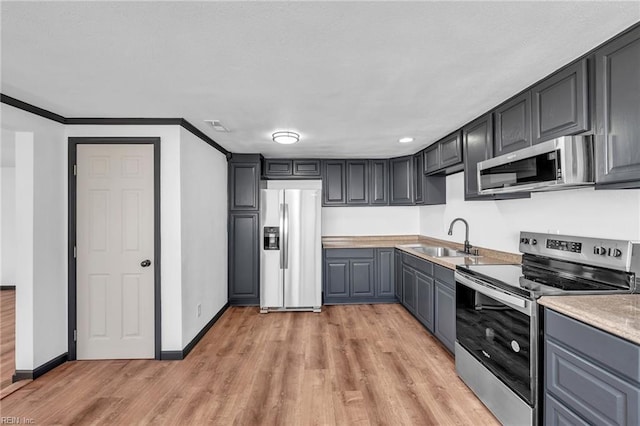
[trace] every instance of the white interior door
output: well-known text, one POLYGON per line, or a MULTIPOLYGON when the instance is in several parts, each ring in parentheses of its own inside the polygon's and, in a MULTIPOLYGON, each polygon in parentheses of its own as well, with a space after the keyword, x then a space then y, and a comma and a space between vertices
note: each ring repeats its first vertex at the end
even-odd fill
POLYGON ((77 282, 77 359, 125 359, 154 357, 154 195, 153 144, 77 144, 76 210, 77 282), (141 266, 144 260, 150 260, 150 266, 141 266))

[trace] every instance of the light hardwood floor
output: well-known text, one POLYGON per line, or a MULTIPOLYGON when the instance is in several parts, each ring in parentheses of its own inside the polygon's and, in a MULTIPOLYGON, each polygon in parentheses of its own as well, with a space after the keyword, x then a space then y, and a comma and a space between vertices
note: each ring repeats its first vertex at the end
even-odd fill
POLYGON ((12 376, 15 371, 15 290, 1 290, 0 293, 0 390, 5 389, 12 384, 12 376))
POLYGON ((455 374, 453 357, 399 304, 379 305, 324 306, 322 313, 281 313, 259 314, 257 308, 230 307, 184 361, 84 361, 68 362, 10 395, 2 401, 2 416, 30 417, 38 424, 238 424, 321 425, 386 424, 393 425, 498 424, 496 420, 455 374))

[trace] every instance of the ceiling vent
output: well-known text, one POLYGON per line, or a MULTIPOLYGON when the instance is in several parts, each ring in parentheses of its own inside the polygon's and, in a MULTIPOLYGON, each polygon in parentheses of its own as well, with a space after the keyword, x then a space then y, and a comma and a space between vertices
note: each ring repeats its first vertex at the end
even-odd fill
POLYGON ((209 124, 213 127, 215 131, 220 132, 231 132, 226 127, 222 125, 222 123, 218 120, 204 120, 205 122, 209 124))

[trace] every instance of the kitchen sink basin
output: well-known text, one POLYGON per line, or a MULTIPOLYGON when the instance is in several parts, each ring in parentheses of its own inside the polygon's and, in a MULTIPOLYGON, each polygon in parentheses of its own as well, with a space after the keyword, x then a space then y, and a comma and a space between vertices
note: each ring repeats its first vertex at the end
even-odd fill
POLYGON ((418 244, 420 245, 407 245, 406 247, 429 256, 436 257, 459 257, 472 256, 466 253, 446 247, 437 246, 433 246, 418 244))

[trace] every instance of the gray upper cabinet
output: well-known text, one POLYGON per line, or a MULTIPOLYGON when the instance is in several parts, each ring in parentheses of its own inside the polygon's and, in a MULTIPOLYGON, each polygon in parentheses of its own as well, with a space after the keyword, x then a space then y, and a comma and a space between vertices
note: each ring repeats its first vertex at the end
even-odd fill
POLYGON ((596 184, 617 184, 616 187, 640 187, 640 26, 607 44, 595 53, 596 83, 595 106, 596 126, 595 133, 596 155, 596 184))
POLYGON ((229 173, 229 210, 257 211, 259 208, 260 156, 242 155, 235 155, 229 163, 228 171, 229 173))
POLYGON ((366 205, 369 204, 369 172, 368 168, 369 164, 369 160, 346 160, 346 200, 347 204, 355 205, 360 204, 366 205))
POLYGON ((413 156, 407 156, 390 159, 390 205, 412 205, 414 201, 413 198, 413 182, 414 178, 413 173, 413 156))
POLYGON ((438 143, 435 143, 424 150, 424 163, 423 165, 425 174, 437 171, 439 169, 440 161, 440 151, 438 143))
POLYGON ((340 205, 346 203, 345 160, 323 160, 323 206, 340 205))
POLYGON ((319 178, 321 174, 320 160, 314 159, 304 159, 302 160, 294 159, 292 163, 292 172, 293 176, 298 177, 315 178, 319 178))
POLYGON ((462 169, 460 168, 452 167, 462 163, 463 155, 461 133, 460 131, 456 131, 427 148, 423 152, 424 158, 424 162, 423 166, 425 174, 431 174, 440 172, 453 173, 462 169))
POLYGON ((530 91, 526 91, 504 103, 495 110, 495 125, 494 156, 499 156, 520 149, 531 146, 531 100, 530 91))
MULTIPOLYGON (((482 161, 492 158, 493 150, 493 121, 491 113, 480 118, 465 126, 462 131, 463 143, 463 148, 465 153, 464 162, 464 186, 465 200, 483 198, 478 192, 477 164, 482 161)), ((490 196, 483 196, 489 200, 490 196)))
POLYGON ((533 144, 552 139, 556 137, 574 134, 590 130, 588 95, 587 60, 583 59, 554 74, 532 88, 532 112, 533 144))
POLYGON ((369 164, 370 178, 369 184, 370 192, 369 200, 371 205, 389 205, 389 160, 385 159, 379 160, 370 160, 369 164))
POLYGON ((438 142, 440 149, 440 155, 439 168, 442 169, 462 162, 462 144, 460 131, 458 131, 438 142))
POLYGON ((263 172, 265 177, 283 177, 292 176, 292 160, 280 159, 264 159, 264 165, 263 172))
POLYGON ((424 190, 425 186, 424 183, 426 177, 423 172, 423 153, 421 152, 414 155, 413 158, 413 178, 414 200, 414 204, 419 205, 424 203, 424 190))

